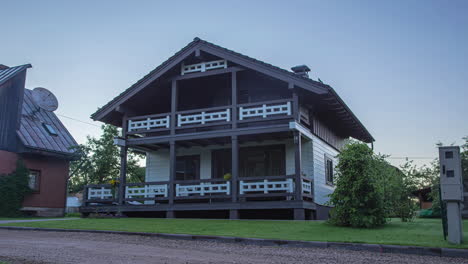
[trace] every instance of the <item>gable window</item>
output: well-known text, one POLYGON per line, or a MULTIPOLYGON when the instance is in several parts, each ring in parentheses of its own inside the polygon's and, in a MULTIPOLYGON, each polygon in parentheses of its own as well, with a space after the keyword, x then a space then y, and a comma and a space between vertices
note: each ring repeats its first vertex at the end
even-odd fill
POLYGON ((45 130, 50 134, 48 135, 56 136, 58 135, 57 131, 55 129, 52 125, 45 123, 43 123, 43 126, 45 130))
POLYGON ((30 170, 29 177, 29 183, 28 181, 29 188, 35 192, 39 192, 40 176, 40 171, 34 170, 30 170))
POLYGON ((198 155, 192 155, 190 156, 183 156, 177 157, 176 162, 176 180, 196 180, 200 179, 200 156, 198 155))
POLYGON ((240 177, 253 177, 274 176, 278 176, 285 175, 285 150, 284 145, 274 145, 272 146, 265 146, 249 147, 241 148, 239 154, 240 162, 240 177))
POLYGON ((326 184, 330 185, 334 185, 334 170, 333 161, 329 156, 325 155, 325 170, 326 184))

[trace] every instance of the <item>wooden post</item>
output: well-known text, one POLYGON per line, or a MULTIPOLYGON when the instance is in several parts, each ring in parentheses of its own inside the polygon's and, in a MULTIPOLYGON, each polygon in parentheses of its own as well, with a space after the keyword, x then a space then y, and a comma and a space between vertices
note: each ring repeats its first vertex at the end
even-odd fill
POLYGON ((300 123, 300 116, 299 99, 298 92, 295 88, 293 91, 293 114, 295 121, 300 123))
POLYGON ((171 206, 174 202, 175 192, 175 188, 174 183, 176 176, 176 145, 174 140, 170 141, 170 171, 168 189, 169 203, 171 206))
POLYGON ((171 90, 171 114, 170 127, 171 135, 175 135, 175 131, 177 124, 177 113, 176 115, 177 109, 177 81, 175 80, 172 81, 171 90))
POLYGON ((305 209, 299 208, 295 208, 294 211, 294 220, 305 220, 305 209))
POLYGON ((238 171, 239 163, 238 165, 239 154, 239 150, 238 137, 238 135, 231 136, 231 169, 232 173, 231 182, 232 189, 231 192, 232 202, 237 202, 238 190, 238 171))
POLYGON ((301 134, 299 131, 295 131, 294 134, 295 155, 295 199, 298 200, 302 200, 302 181, 301 154, 301 134))
POLYGON ((235 71, 234 70, 231 74, 231 102, 232 108, 231 106, 232 117, 231 122, 232 120, 232 128, 235 129, 237 128, 237 122, 238 118, 237 113, 238 108, 237 107, 237 72, 235 71))
POLYGON ((121 146, 120 155, 121 164, 120 169, 120 175, 118 191, 118 204, 120 205, 124 205, 125 193, 125 189, 127 169, 127 163, 128 147, 126 146, 127 132, 127 116, 125 113, 122 120, 122 129, 121 134, 125 141, 125 146, 121 146))

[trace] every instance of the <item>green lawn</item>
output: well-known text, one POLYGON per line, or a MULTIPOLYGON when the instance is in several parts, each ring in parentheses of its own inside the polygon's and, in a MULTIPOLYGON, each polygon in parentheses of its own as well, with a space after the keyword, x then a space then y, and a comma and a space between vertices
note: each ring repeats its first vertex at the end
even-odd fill
POLYGON ((169 233, 180 234, 213 235, 245 237, 275 239, 322 241, 368 243, 385 244, 410 245, 436 247, 451 247, 468 248, 468 221, 464 221, 465 243, 460 246, 450 245, 443 239, 440 219, 418 219, 410 223, 402 223, 399 219, 394 219, 383 227, 375 229, 358 229, 332 226, 323 221, 291 221, 229 220, 181 219, 128 218, 114 219, 77 219, 76 220, 2 224, 0 226, 17 226, 49 228, 110 230, 140 232, 169 233))

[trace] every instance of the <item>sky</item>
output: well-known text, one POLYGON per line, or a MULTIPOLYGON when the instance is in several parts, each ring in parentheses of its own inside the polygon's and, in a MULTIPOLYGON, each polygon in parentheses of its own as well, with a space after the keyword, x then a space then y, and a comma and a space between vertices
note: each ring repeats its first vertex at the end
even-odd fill
POLYGON ((197 37, 286 69, 305 63, 311 68, 310 78, 322 80, 333 87, 375 138, 374 150, 391 156, 390 163, 397 165, 404 161, 404 156, 416 160, 418 164, 428 163, 437 156, 436 142, 460 144, 468 133, 468 1, 295 1, 94 1, 18 1, 1 1, 0 10, 2 25, 0 37, 0 64, 12 66, 30 63, 34 66, 28 70, 26 88, 44 87, 55 93, 60 103, 56 112, 78 142, 84 144, 87 135, 99 136, 101 123, 90 120, 91 114, 197 37))

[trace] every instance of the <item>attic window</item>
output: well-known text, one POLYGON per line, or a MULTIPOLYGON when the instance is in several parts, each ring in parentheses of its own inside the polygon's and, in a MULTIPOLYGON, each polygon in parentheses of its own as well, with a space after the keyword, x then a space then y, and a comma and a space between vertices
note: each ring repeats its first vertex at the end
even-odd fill
POLYGON ((53 136, 57 136, 58 134, 54 127, 53 126, 49 124, 43 123, 43 126, 48 133, 53 136))

